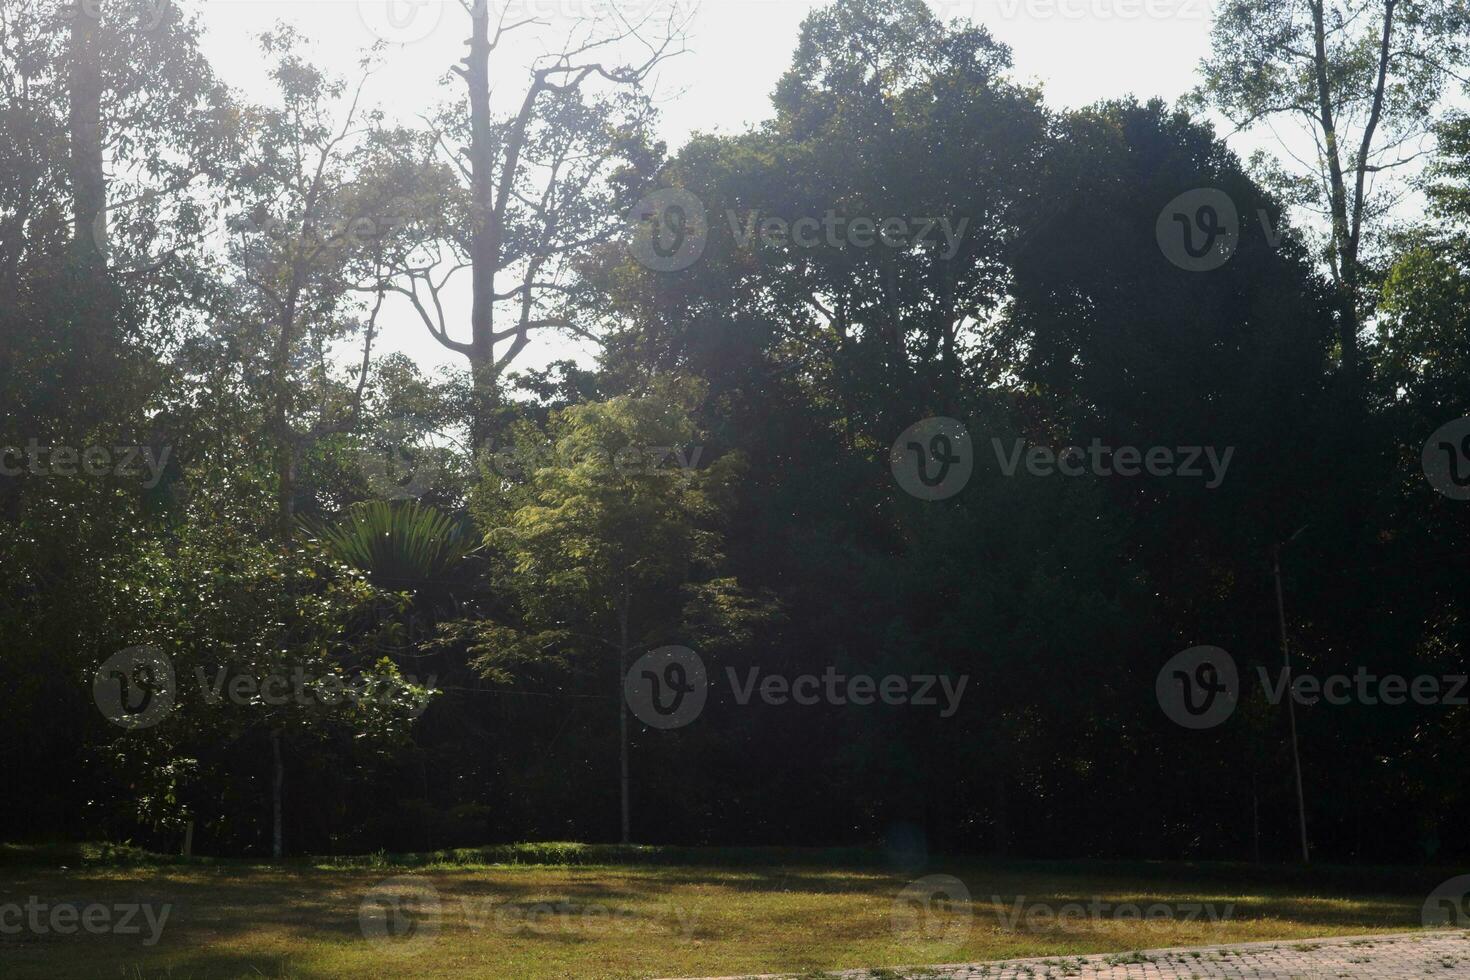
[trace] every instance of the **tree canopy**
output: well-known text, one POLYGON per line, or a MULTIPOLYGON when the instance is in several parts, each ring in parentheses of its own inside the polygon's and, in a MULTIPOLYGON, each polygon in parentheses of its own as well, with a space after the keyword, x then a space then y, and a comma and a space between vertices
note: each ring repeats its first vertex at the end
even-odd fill
POLYGON ((1463 857, 1465 703, 1285 703, 1269 696, 1286 654, 1299 674, 1450 679, 1467 674, 1465 556, 1470 527, 1470 125, 1452 111, 1465 65, 1463 13, 1452 3, 1225 3, 1196 95, 1176 103, 1124 96, 1066 110, 1014 75, 1011 51, 981 24, 941 18, 922 0, 837 0, 807 15, 763 123, 664 145, 651 86, 658 65, 684 51, 681 18, 586 24, 532 61, 512 113, 491 112, 489 67, 535 28, 473 7, 448 103, 396 121, 311 57, 308 40, 285 26, 256 40, 275 89, 247 96, 222 84, 199 49, 199 22, 170 2, 23 0, 0 21, 0 628, 7 788, 0 835, 99 835, 220 854, 359 852, 542 838, 682 843, 867 843, 918 827, 933 849, 1054 856, 1294 857, 1304 815, 1313 854, 1347 862, 1463 857), (1164 703, 1172 657, 1203 645, 1228 650, 1240 682, 1235 716, 1203 731, 1176 723, 1164 703), (1241 130, 1283 114, 1306 125, 1303 161, 1240 158, 1209 112, 1241 130), (698 715, 661 728, 631 701, 640 677, 678 697, 701 686, 698 715), (441 371, 384 350, 384 335, 426 330, 455 360, 441 371), (588 340, 594 355, 532 368, 522 352, 550 331, 588 340), (841 677, 871 681, 871 699, 798 696, 841 677), (888 678, 945 692, 930 709, 892 700, 888 678), (469 279, 463 324, 443 291, 469 279), (1401 221, 1400 194, 1426 202, 1401 221))

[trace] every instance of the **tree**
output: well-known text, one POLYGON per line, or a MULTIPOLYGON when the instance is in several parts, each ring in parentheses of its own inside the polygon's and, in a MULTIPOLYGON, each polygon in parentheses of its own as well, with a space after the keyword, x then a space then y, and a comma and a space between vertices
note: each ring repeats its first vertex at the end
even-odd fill
MULTIPOLYGON (((1439 154, 1428 172, 1429 219, 1402 235, 1382 290, 1377 369, 1387 396, 1381 414, 1395 444, 1395 468, 1380 490, 1386 500, 1384 524, 1396 527, 1397 560, 1404 562, 1391 608, 1417 610, 1404 619, 1400 640, 1428 670, 1461 670, 1468 639, 1463 572, 1448 556, 1470 536, 1470 513, 1424 487, 1423 452, 1427 440, 1445 424, 1470 415, 1470 232, 1470 121, 1462 117, 1439 128, 1439 154)), ((1438 779, 1433 766, 1425 766, 1426 777, 1438 779)), ((1459 737, 1458 731, 1446 731, 1448 741, 1459 737)))
POLYGON ((1300 163, 1294 174, 1301 201, 1330 224, 1323 255, 1337 289, 1338 337, 1345 388, 1354 402, 1361 397, 1360 331, 1374 302, 1365 247, 1399 198, 1394 188, 1374 187, 1375 178, 1404 167, 1423 154, 1450 87, 1470 61, 1470 23, 1463 5, 1445 0, 1231 0, 1217 12, 1212 36, 1213 54, 1202 63, 1204 82, 1196 96, 1218 108, 1241 130, 1281 117, 1302 127, 1312 141, 1307 154, 1288 142, 1283 149, 1300 163))
MULTIPOLYGON (((141 446, 160 454, 166 444, 166 413, 158 410, 171 377, 162 352, 182 335, 188 316, 181 285, 198 280, 187 262, 134 261, 161 240, 197 227, 186 206, 165 192, 216 173, 228 131, 228 101, 197 47, 197 25, 173 4, 131 0, 79 4, 69 0, 19 0, 0 9, 0 271, 6 302, 0 312, 0 402, 4 445, 141 446), (107 209, 151 193, 148 206, 110 222, 107 209)), ((92 740, 77 737, 97 715, 81 679, 117 635, 107 610, 127 578, 117 571, 139 555, 167 504, 176 467, 167 467, 153 487, 123 473, 60 480, 33 473, 0 479, 0 515, 7 532, 0 546, 5 573, 0 612, 13 639, 4 658, 7 679, 26 684, 35 697, 14 725, 33 734, 36 771, 81 766, 92 740), (69 597, 65 602, 41 601, 32 584, 43 580, 69 597)), ((63 781, 42 790, 44 819, 63 827, 82 800, 63 781)))
POLYGON ((283 550, 268 532, 273 500, 269 486, 241 480, 224 459, 213 457, 205 468, 189 472, 189 493, 171 538, 145 542, 126 566, 111 570, 123 587, 112 589, 100 600, 111 634, 154 646, 170 658, 177 686, 175 708, 155 726, 100 742, 102 753, 134 788, 129 804, 144 822, 171 827, 198 815, 205 800, 220 808, 209 822, 225 827, 266 824, 271 855, 279 859, 286 851, 284 808, 288 760, 343 759, 362 748, 384 754, 397 750, 432 695, 425 685, 404 677, 392 661, 392 612, 404 599, 372 587, 363 576, 340 564, 312 541, 283 550), (269 759, 268 819, 229 811, 230 800, 250 800, 262 757, 269 759), (232 780, 244 785, 220 788, 232 780))
MULTIPOLYGON (((55 240, 58 216, 65 214, 70 268, 78 280, 77 337, 100 357, 117 357, 126 339, 118 331, 139 321, 117 314, 122 300, 147 292, 156 306, 177 307, 197 291, 206 211, 201 184, 218 179, 232 140, 233 113, 228 95, 198 50, 199 24, 176 4, 161 0, 21 0, 0 13, 0 89, 6 133, 25 154, 0 174, 0 282, 16 287, 20 268, 55 240)), ((145 324, 157 330, 176 330, 179 324, 159 315, 145 324)))
MULTIPOLYGON (((300 53, 301 38, 284 26, 260 39, 263 52, 274 59, 271 75, 281 94, 280 106, 252 108, 244 118, 245 149, 230 182, 239 210, 229 216, 231 277, 222 291, 219 315, 229 341, 219 351, 244 380, 244 395, 260 415, 274 478, 276 502, 272 533, 283 555, 295 552, 300 467, 307 449, 326 436, 354 430, 360 418, 382 296, 366 311, 352 287, 381 275, 379 230, 387 225, 390 202, 375 194, 384 188, 355 182, 373 115, 359 106, 360 86, 349 96, 344 81, 326 76, 300 53), (363 353, 354 378, 343 379, 329 360, 332 343, 361 333, 363 353)), ((284 772, 280 746, 288 731, 285 721, 270 733, 275 768, 273 854, 282 853, 281 797, 284 772)), ((276 649, 290 650, 293 621, 283 617, 276 649)))
POLYGON ((619 309, 645 311, 646 316, 626 317, 610 342, 668 369, 678 366, 704 372, 719 387, 737 366, 767 383, 801 360, 800 377, 826 389, 842 407, 849 436, 909 425, 917 408, 955 406, 967 382, 982 334, 1004 302, 1010 256, 1045 218, 1050 207, 1026 185, 1041 156, 1047 118, 1036 93, 1009 82, 1010 51, 979 26, 940 22, 922 0, 842 0, 807 16, 792 64, 773 94, 774 119, 754 132, 731 137, 698 136, 672 161, 667 177, 700 199, 710 214, 708 246, 698 263, 677 274, 617 270, 606 277, 619 309), (816 244, 761 229, 772 218, 790 227, 821 225, 816 244), (877 234, 890 221, 909 232, 877 234))
POLYGON ((80 260, 96 276, 106 264, 103 236, 106 204, 101 107, 103 85, 98 47, 102 5, 75 0, 71 10, 68 92, 73 228, 73 242, 80 260))
POLYGON ((275 58, 272 76, 280 91, 281 105, 251 110, 245 122, 247 148, 231 181, 239 210, 230 216, 232 280, 223 295, 219 314, 230 340, 223 354, 238 361, 262 400, 277 484, 277 534, 287 544, 296 532, 298 470, 305 450, 323 437, 353 430, 360 418, 383 295, 365 310, 353 286, 376 280, 382 269, 379 241, 393 205, 383 186, 356 180, 374 115, 360 106, 361 82, 350 96, 344 81, 326 76, 300 53, 301 37, 284 27, 259 39, 264 53, 275 58), (332 343, 361 334, 363 354, 354 379, 340 380, 328 357, 332 343))
POLYGON ((99 277, 114 244, 122 245, 113 263, 135 275, 153 272, 179 250, 197 246, 203 227, 189 188, 200 178, 217 178, 231 139, 232 116, 227 93, 198 50, 199 23, 172 0, 29 0, 17 9, 23 24, 28 13, 68 26, 65 57, 56 63, 66 65, 65 93, 70 150, 69 181, 75 255, 88 276, 99 277), (123 209, 121 228, 110 228, 109 210, 123 209))
POLYGON ((667 17, 658 36, 646 38, 653 14, 633 24, 615 13, 611 28, 594 20, 577 21, 559 51, 534 58, 518 109, 497 117, 491 102, 491 57, 510 36, 543 23, 533 18, 509 20, 513 7, 506 7, 495 20, 487 0, 471 0, 469 52, 452 71, 465 84, 465 102, 438 111, 427 134, 385 133, 383 170, 412 174, 407 183, 434 188, 405 220, 391 266, 381 285, 407 297, 436 342, 467 360, 473 384, 472 444, 481 449, 491 440, 501 377, 538 331, 559 330, 591 339, 591 333, 563 310, 574 262, 592 247, 622 232, 624 215, 649 179, 663 152, 650 136, 653 110, 645 89, 658 65, 682 50, 683 23, 676 8, 667 17), (468 341, 454 338, 440 298, 451 278, 468 268, 472 303, 468 341), (629 46, 642 49, 639 59, 626 63, 604 62, 600 56, 629 46), (455 187, 444 180, 446 171, 463 182, 455 187))
MULTIPOLYGON (((683 464, 698 460, 695 431, 684 410, 666 395, 657 394, 575 406, 556 413, 545 436, 523 426, 515 452, 501 453, 479 489, 475 510, 500 569, 493 584, 514 596, 509 615, 473 624, 478 667, 488 676, 511 680, 518 665, 548 661, 572 662, 615 652, 619 693, 630 659, 642 651, 712 631, 739 632, 770 611, 763 602, 746 596, 732 578, 720 576, 720 538, 715 522, 739 462, 729 456, 700 471, 683 464), (495 469, 519 471, 523 460, 527 469, 507 480, 495 469)), ((631 842, 627 705, 619 694, 621 841, 631 842)))

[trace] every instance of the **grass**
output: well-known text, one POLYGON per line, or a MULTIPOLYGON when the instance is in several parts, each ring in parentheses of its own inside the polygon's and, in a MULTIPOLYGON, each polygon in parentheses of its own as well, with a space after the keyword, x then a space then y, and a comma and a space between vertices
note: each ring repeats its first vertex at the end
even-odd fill
MULTIPOLYGON (((146 945, 148 927, 133 935, 0 931, 0 974, 8 978, 279 978, 410 976, 425 978, 646 978, 818 971, 1034 956, 1127 958, 1139 949, 1270 940, 1297 943, 1317 937, 1415 929, 1425 895, 1450 874, 1429 869, 1283 869, 1221 864, 939 861, 915 874, 890 870, 875 852, 845 850, 624 848, 568 844, 534 844, 405 855, 304 859, 281 864, 173 859, 125 847, 92 845, 40 848, 0 846, 0 906, 35 898, 51 907, 144 903, 171 907, 155 945, 146 945), (944 873, 964 881, 972 901, 935 904, 926 914, 894 900, 915 875, 944 873), (366 935, 359 915, 366 897, 406 893, 413 931, 397 938, 366 935)), ((367 934, 386 921, 370 901, 367 934)))

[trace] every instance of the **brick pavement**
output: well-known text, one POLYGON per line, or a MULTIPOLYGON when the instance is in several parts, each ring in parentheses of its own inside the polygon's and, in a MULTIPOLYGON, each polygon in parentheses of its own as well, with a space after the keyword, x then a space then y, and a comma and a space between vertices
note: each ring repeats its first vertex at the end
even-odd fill
MULTIPOLYGON (((1373 980, 1423 980, 1427 978, 1470 977, 1470 931, 1437 931, 1283 942, 1248 943, 1073 957, 1051 957, 904 969, 841 971, 817 976, 857 980, 1052 980, 1214 980, 1221 977, 1236 980, 1338 980, 1342 978, 1373 980)), ((783 980, 796 975, 770 975, 759 980, 783 980)), ((757 980, 753 978, 720 978, 724 980, 757 980)))

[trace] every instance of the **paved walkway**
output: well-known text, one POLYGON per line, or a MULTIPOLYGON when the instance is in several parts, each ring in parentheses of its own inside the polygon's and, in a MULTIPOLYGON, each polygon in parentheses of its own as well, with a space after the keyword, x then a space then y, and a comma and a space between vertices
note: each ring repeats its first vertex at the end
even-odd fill
MULTIPOLYGON (((1201 980, 1215 978, 1263 980, 1359 980, 1423 980, 1427 978, 1470 977, 1470 933, 1456 931, 1411 933, 1289 942, 1247 943, 1207 947, 1152 950, 1133 953, 1027 959, 907 969, 845 971, 821 975, 853 980, 889 980, 901 977, 928 980, 1038 980, 1072 978, 1080 980, 1201 980)), ((777 974, 760 980, 777 980, 777 974)))

